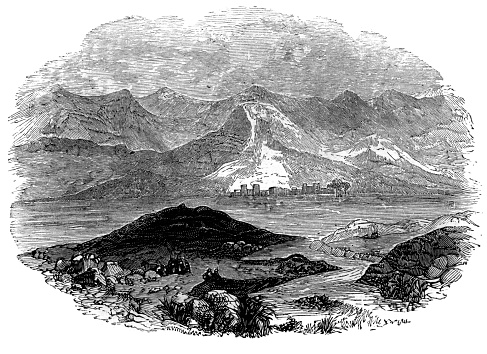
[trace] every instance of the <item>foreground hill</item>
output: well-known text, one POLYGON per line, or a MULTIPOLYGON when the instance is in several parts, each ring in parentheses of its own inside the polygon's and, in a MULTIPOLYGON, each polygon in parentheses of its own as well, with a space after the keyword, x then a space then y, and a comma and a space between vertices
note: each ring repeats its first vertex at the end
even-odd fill
POLYGON ((429 291, 433 289, 439 289, 449 286, 461 278, 461 271, 458 267, 466 263, 475 246, 470 240, 471 236, 468 235, 469 227, 447 226, 424 234, 397 245, 379 262, 370 266, 357 282, 376 287, 384 298, 404 301, 417 304, 427 297, 429 291))
POLYGON ((123 268, 132 269, 140 267, 143 261, 149 261, 171 256, 175 253, 182 253, 193 256, 223 258, 241 258, 263 247, 297 239, 297 237, 277 234, 234 219, 222 212, 206 207, 189 208, 182 204, 176 207, 167 208, 155 213, 145 215, 119 229, 108 234, 80 244, 55 246, 47 249, 46 256, 47 260, 55 261, 59 258, 69 259, 76 254, 95 254, 106 261, 117 261, 123 268), (251 247, 243 247, 232 252, 226 250, 223 245, 228 242, 240 242, 251 247))

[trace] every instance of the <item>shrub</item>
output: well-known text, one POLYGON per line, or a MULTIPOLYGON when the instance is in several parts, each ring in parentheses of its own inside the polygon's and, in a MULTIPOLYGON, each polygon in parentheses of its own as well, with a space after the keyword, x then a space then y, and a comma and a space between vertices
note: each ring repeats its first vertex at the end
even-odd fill
POLYGON ((324 317, 323 319, 316 321, 312 324, 308 324, 305 328, 304 333, 309 334, 329 334, 334 333, 338 331, 338 327, 337 325, 336 318, 329 316, 328 317, 324 317))
POLYGON ((172 320, 176 322, 181 324, 186 325, 191 316, 191 311, 187 305, 186 307, 186 303, 180 303, 174 302, 166 297, 162 300, 158 299, 162 304, 157 307, 161 310, 172 320))
POLYGON ((312 296, 300 298, 294 301, 299 307, 304 308, 314 309, 321 310, 329 310, 333 308, 341 306, 342 302, 335 300, 331 300, 327 295, 323 294, 318 296, 312 296))
POLYGON ((240 318, 240 324, 235 333, 238 335, 253 337, 258 337, 267 335, 271 333, 271 327, 270 322, 276 313, 258 297, 250 297, 246 296, 240 299, 239 309, 238 313, 240 318))
POLYGON ((289 316, 286 321, 285 323, 276 326, 276 329, 282 332, 289 332, 293 331, 294 332, 298 332, 302 330, 303 326, 302 321, 298 321, 293 317, 289 316))

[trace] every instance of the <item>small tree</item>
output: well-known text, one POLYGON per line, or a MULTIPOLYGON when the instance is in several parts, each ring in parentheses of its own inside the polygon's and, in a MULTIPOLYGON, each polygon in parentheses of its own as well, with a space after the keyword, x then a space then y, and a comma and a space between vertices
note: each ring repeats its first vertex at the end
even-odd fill
POLYGON ((348 190, 351 186, 349 182, 343 181, 340 179, 336 178, 332 180, 332 182, 327 185, 327 187, 334 190, 335 192, 335 197, 340 197, 338 196, 346 195, 348 190))

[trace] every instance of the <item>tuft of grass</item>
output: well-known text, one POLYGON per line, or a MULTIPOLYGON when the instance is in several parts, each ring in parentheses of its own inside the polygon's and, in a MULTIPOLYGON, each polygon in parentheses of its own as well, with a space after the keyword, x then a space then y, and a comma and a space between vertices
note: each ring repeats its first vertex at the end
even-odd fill
POLYGON ((330 334, 334 333, 339 332, 339 328, 336 317, 328 316, 318 320, 311 324, 307 324, 303 331, 304 334, 330 334))
POLYGON ((278 331, 285 332, 299 332, 303 330, 303 326, 302 321, 298 321, 293 317, 292 316, 288 316, 286 322, 276 326, 275 327, 278 331))
POLYGON ((259 297, 249 297, 248 296, 240 298, 239 309, 240 324, 235 334, 243 336, 256 337, 266 336, 271 333, 271 327, 270 323, 275 315, 274 310, 263 302, 259 297))
POLYGON ((191 314, 188 308, 184 303, 180 304, 170 301, 166 296, 163 300, 159 299, 161 304, 157 307, 166 314, 169 318, 175 322, 185 325, 187 324, 190 318, 191 314))

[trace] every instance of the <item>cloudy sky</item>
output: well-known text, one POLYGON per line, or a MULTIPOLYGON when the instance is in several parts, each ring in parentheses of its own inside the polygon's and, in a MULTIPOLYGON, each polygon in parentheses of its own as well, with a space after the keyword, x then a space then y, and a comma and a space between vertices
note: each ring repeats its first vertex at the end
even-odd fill
POLYGON ((77 94, 95 95, 128 88, 136 96, 147 95, 162 87, 168 87, 191 96, 210 99, 223 98, 238 92, 253 84, 259 84, 273 91, 299 96, 317 96, 332 98, 345 89, 351 90, 368 99, 392 88, 407 93, 416 93, 438 84, 442 78, 439 72, 405 49, 393 48, 388 45, 387 39, 379 34, 363 32, 356 38, 352 38, 337 21, 323 18, 305 21, 296 17, 258 8, 236 8, 231 10, 206 14, 197 22, 189 25, 179 17, 164 17, 154 20, 135 16, 104 24, 87 33, 81 45, 80 51, 49 62, 28 78, 19 95, 58 84, 77 94))

